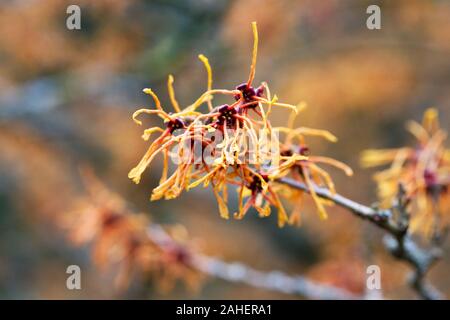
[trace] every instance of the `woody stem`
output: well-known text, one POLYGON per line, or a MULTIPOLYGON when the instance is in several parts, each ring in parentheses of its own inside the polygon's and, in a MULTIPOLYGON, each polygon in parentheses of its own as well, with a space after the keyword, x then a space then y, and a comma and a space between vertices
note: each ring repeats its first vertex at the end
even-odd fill
MULTIPOLYGON (((287 294, 296 294, 308 299, 333 300, 363 299, 364 298, 348 291, 331 285, 319 283, 302 276, 292 276, 280 271, 263 271, 257 270, 240 262, 226 262, 214 257, 195 252, 190 252, 190 257, 187 263, 190 267, 212 277, 235 283, 243 283, 255 287, 287 294)), ((148 227, 148 236, 156 243, 162 247, 164 247, 170 244, 177 245, 172 238, 160 225, 152 223, 148 227)))
MULTIPOLYGON (((408 232, 409 222, 409 217, 406 211, 407 203, 403 202, 401 190, 399 194, 396 205, 389 209, 382 210, 364 205, 347 198, 339 194, 332 194, 328 189, 316 186, 314 189, 316 194, 321 198, 329 200, 342 207, 352 212, 355 216, 368 221, 387 232, 385 240, 385 245, 393 257, 394 257, 409 264, 413 270, 413 275, 409 282, 411 286, 422 299, 433 300, 442 298, 442 295, 436 289, 426 282, 425 276, 428 271, 435 262, 439 259, 441 252, 437 246, 427 250, 419 247, 408 232), (394 215, 395 210, 400 213, 400 218, 396 219, 394 215)), ((276 181, 296 189, 309 193, 311 192, 305 184, 289 178, 281 178, 276 181)))

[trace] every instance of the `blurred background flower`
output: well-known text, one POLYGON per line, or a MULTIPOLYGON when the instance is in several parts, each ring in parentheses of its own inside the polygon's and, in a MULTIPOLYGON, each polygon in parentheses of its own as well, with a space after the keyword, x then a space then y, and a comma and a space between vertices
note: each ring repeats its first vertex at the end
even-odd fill
MULTIPOLYGON (((76 207, 85 191, 77 170, 80 165, 89 165, 104 183, 136 207, 136 211, 151 213, 151 221, 183 224, 206 253, 228 260, 240 260, 262 270, 281 269, 290 273, 298 273, 357 292, 364 290, 366 265, 381 265, 384 294, 389 298, 414 296, 404 283, 407 267, 384 253, 378 231, 336 207, 330 208, 328 221, 322 221, 314 214, 302 214, 302 227, 277 228, 274 216, 261 220, 253 210, 244 221, 223 220, 210 212, 217 212, 217 204, 209 191, 200 189, 181 195, 177 201, 149 203, 148 189, 156 186, 162 169, 161 162, 156 161, 153 168, 144 174, 138 187, 128 180, 127 174, 146 147, 139 128, 129 119, 134 110, 149 103, 141 88, 150 87, 159 93, 163 104, 169 103, 166 93, 167 73, 174 73, 177 98, 182 105, 188 105, 205 90, 205 72, 196 55, 204 52, 213 67, 215 87, 232 87, 247 76, 252 37, 249 22, 258 21, 260 35, 257 83, 267 80, 283 102, 307 101, 309 107, 297 118, 296 124, 329 130, 341 139, 335 145, 311 138, 312 153, 324 154, 343 161, 356 170, 353 178, 331 170, 338 190, 366 204, 376 200, 376 187, 370 177, 374 171, 358 169, 359 154, 363 149, 398 147, 412 141, 404 129, 405 119, 419 119, 427 107, 434 106, 439 110, 442 125, 447 131, 450 118, 450 3, 446 1, 402 0, 396 1, 278 0, 220 1, 204 0, 77 0, 82 12, 81 30, 67 30, 65 23, 67 6, 74 2, 55 0, 13 0, 0 3, 0 298, 293 298, 286 295, 214 280, 207 281, 199 292, 193 292, 180 285, 170 292, 161 292, 155 284, 132 279, 127 291, 114 291, 114 275, 100 271, 90 258, 90 250, 71 246, 66 233, 57 223, 62 215, 76 207), (80 264, 82 272, 82 291, 66 290, 66 266, 80 264), (382 30, 366 29, 366 7, 376 3, 382 8, 382 30)), ((448 257, 431 271, 430 278, 447 296, 450 292, 449 261, 448 257)), ((285 123, 285 113, 273 111, 274 125, 285 123)), ((312 202, 304 211, 315 211, 312 202)))

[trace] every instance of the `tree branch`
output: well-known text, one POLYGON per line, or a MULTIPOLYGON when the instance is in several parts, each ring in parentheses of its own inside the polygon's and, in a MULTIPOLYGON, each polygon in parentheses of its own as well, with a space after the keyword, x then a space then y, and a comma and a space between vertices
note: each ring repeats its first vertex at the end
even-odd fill
MULTIPOLYGON (((280 271, 275 271, 265 272, 254 269, 242 263, 236 262, 227 263, 219 259, 196 253, 190 251, 189 266, 207 275, 227 281, 237 283, 243 283, 251 286, 288 294, 295 294, 310 299, 333 300, 364 299, 364 297, 356 295, 343 289, 338 288, 330 285, 321 284, 301 276, 290 276, 280 271)), ((151 223, 148 227, 148 235, 153 241, 163 247, 167 245, 174 246, 174 241, 160 225, 151 223)))
MULTIPOLYGON (((409 201, 404 199, 404 194, 403 189, 400 185, 397 202, 392 208, 385 210, 381 210, 363 205, 338 194, 332 194, 327 188, 315 187, 315 191, 318 196, 324 199, 330 200, 340 206, 352 212, 358 217, 362 219, 367 220, 389 233, 385 239, 385 244, 387 248, 394 257, 407 263, 413 268, 413 275, 410 281, 411 287, 424 299, 441 299, 442 295, 433 287, 427 283, 425 278, 426 274, 433 264, 438 260, 441 255, 441 250, 437 247, 426 250, 419 247, 410 236, 408 232, 409 222, 409 216, 406 209, 409 201), (398 218, 396 218, 394 213, 398 213, 398 218)), ((282 178, 276 181, 290 187, 310 193, 309 188, 304 184, 289 178, 282 178)))

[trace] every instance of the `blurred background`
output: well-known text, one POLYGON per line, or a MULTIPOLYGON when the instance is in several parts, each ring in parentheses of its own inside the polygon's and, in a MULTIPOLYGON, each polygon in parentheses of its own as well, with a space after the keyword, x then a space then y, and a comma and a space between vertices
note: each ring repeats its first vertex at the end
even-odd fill
MULTIPOLYGON (((291 274, 301 274, 322 282, 336 285, 358 293, 364 289, 366 267, 371 264, 381 265, 383 291, 387 298, 414 298, 413 294, 404 282, 409 268, 386 254, 381 242, 382 233, 339 208, 330 209, 328 221, 320 221, 312 206, 305 208, 302 227, 277 228, 275 216, 260 220, 253 211, 242 221, 222 220, 210 190, 198 189, 171 201, 148 202, 149 196, 161 173, 161 163, 157 161, 137 186, 127 178, 127 173, 141 158, 148 144, 140 138, 142 128, 132 123, 131 114, 137 107, 150 106, 151 100, 141 92, 143 87, 151 87, 158 93, 164 104, 168 102, 166 83, 168 73, 174 74, 177 97, 183 106, 191 103, 206 87, 206 75, 197 55, 203 52, 213 66, 214 87, 231 88, 247 79, 252 47, 251 21, 258 21, 260 40, 256 82, 267 81, 283 102, 296 103, 304 99, 309 107, 297 118, 297 125, 327 129, 340 137, 337 145, 311 139, 312 152, 333 157, 351 165, 355 171, 354 177, 348 178, 338 171, 331 170, 339 192, 369 205, 376 200, 375 186, 371 179, 372 171, 359 169, 359 153, 366 148, 394 147, 413 142, 403 128, 407 119, 419 119, 426 107, 435 106, 440 110, 443 127, 448 127, 450 116, 450 2, 442 0, 355 1, 349 0, 248 0, 244 1, 206 0, 76 0, 1 0, 0 5, 0 298, 66 298, 135 298, 290 299, 299 297, 275 293, 208 278, 199 291, 193 292, 180 285, 170 292, 161 292, 150 282, 134 280, 127 291, 114 290, 111 274, 100 272, 91 261, 89 247, 76 248, 68 242, 66 233, 57 222, 85 193, 78 169, 80 165, 89 165, 107 186, 122 196, 138 211, 146 212, 154 222, 182 224, 207 254, 229 261, 239 260, 261 270, 279 269, 291 274), (82 290, 66 290, 66 266, 78 264, 82 271, 82 290), (382 11, 382 30, 367 30, 366 7, 378 3, 382 11), (81 6, 81 30, 67 30, 66 9, 71 3, 81 6)), ((449 256, 431 271, 430 280, 448 296, 450 292, 449 256)), ((285 113, 274 113, 274 122, 285 121, 285 113)))

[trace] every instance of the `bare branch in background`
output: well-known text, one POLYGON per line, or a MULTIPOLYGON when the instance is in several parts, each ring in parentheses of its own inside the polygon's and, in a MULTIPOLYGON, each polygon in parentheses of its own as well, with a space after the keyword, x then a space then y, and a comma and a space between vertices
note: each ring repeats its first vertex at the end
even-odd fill
MULTIPOLYGON (((257 270, 239 262, 234 262, 228 263, 216 258, 197 253, 193 253, 189 260, 190 266, 209 276, 227 281, 237 283, 243 283, 255 287, 287 294, 299 295, 305 298, 312 299, 334 300, 355 299, 364 299, 364 296, 359 296, 345 290, 329 285, 321 284, 301 276, 290 276, 283 272, 279 271, 272 271, 266 272, 257 270)), ((168 245, 173 246, 174 244, 172 238, 166 233, 162 227, 156 224, 151 224, 148 228, 148 236, 155 242, 159 244, 163 247, 168 245)))
MULTIPOLYGON (((413 275, 411 279, 411 286, 422 298, 433 300, 442 298, 442 294, 432 286, 426 282, 425 276, 433 264, 438 260, 441 255, 441 250, 437 246, 428 251, 420 248, 410 236, 408 232, 409 224, 409 217, 407 213, 408 200, 403 199, 403 191, 400 185, 397 202, 391 209, 385 210, 381 210, 363 205, 338 194, 333 194, 327 189, 319 187, 315 187, 315 191, 318 196, 324 199, 330 200, 342 207, 352 212, 358 217, 367 220, 386 231, 388 234, 385 240, 386 247, 395 258, 407 262, 413 269, 413 275), (400 214, 398 219, 395 219, 394 210, 398 210, 400 214)), ((287 178, 280 178, 278 182, 309 193, 309 188, 303 183, 287 178)))

